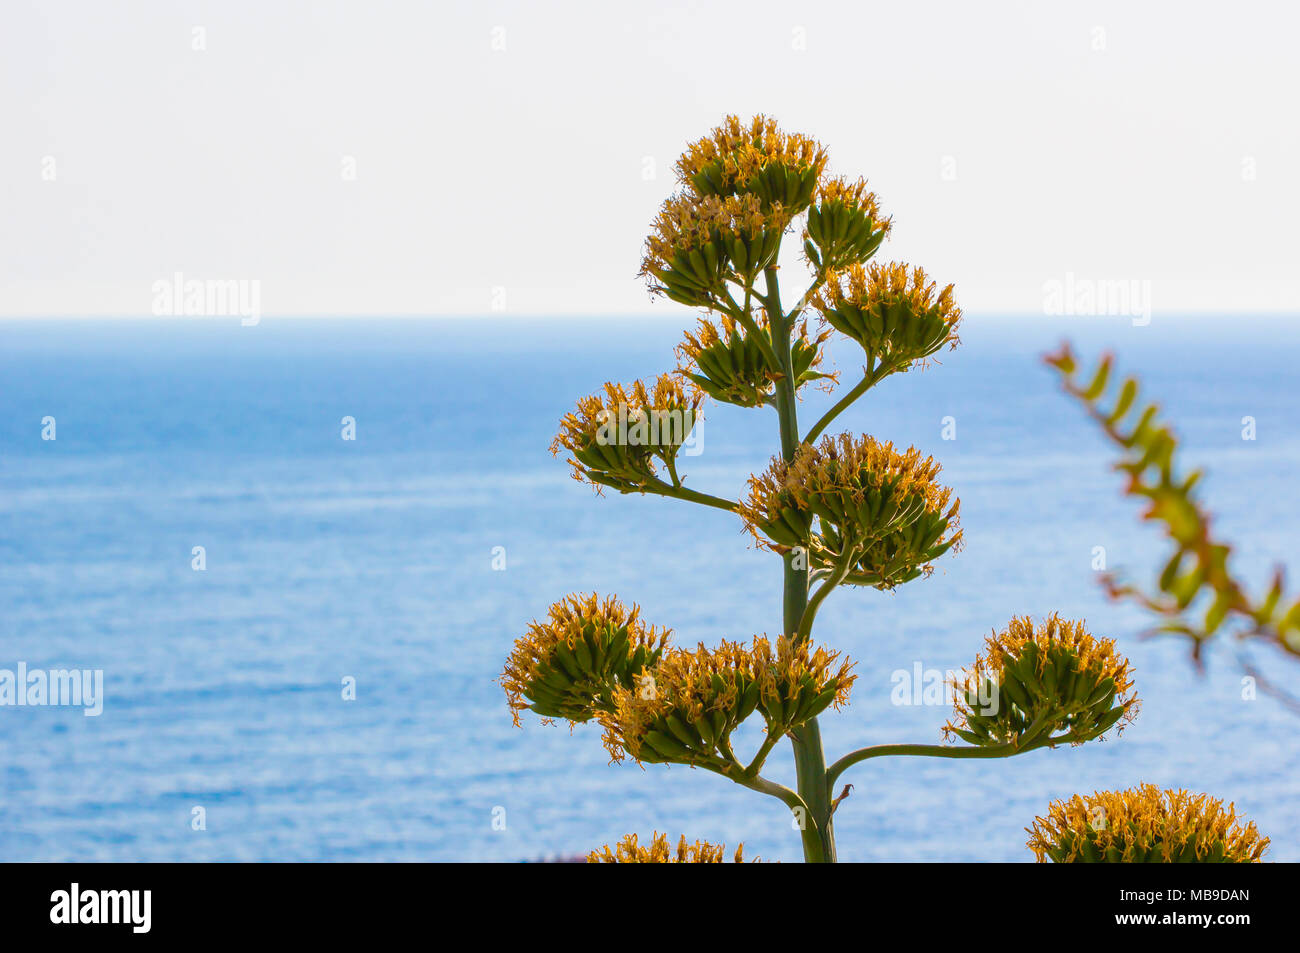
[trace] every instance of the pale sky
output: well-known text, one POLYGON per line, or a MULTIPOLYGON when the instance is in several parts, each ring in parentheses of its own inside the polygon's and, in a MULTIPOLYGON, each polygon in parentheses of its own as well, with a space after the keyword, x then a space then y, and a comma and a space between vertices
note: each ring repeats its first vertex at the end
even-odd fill
POLYGON ((896 226, 880 256, 919 264, 956 290, 967 312, 1039 312, 1049 280, 1149 281, 1155 311, 1300 311, 1300 122, 1300 57, 1294 52, 1300 9, 1291 3, 899 3, 895 2, 569 3, 219 0, 180 2, 4 2, 0 16, 0 315, 147 315, 154 282, 172 277, 259 280, 263 314, 478 314, 500 305, 513 314, 665 314, 684 310, 668 301, 651 302, 636 275, 646 229, 674 183, 671 165, 684 146, 729 113, 763 112, 827 145, 835 173, 867 177, 896 226))

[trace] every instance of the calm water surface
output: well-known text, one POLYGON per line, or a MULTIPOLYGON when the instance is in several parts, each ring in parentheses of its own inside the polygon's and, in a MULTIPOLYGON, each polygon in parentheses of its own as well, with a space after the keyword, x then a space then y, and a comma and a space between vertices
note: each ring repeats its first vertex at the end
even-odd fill
MULTIPOLYGON (((514 860, 566 855, 651 827, 735 844, 769 859, 797 860, 798 840, 780 803, 687 768, 609 766, 596 728, 513 728, 494 678, 522 626, 569 590, 616 591, 688 644, 774 631, 780 614, 779 564, 751 546, 736 517, 667 500, 595 495, 546 452, 559 417, 602 382, 666 370, 683 322, 665 308, 647 320, 270 321, 245 329, 235 321, 0 322, 0 666, 103 668, 107 698, 100 718, 61 708, 0 708, 0 856, 13 860, 514 860), (42 417, 57 418, 57 441, 40 440, 42 417), (191 570, 192 547, 206 547, 207 571, 191 570), (357 440, 340 439, 342 417, 356 418, 357 440), (207 830, 190 829, 195 806, 206 809, 207 830), (356 701, 340 697, 345 677, 356 679, 356 701), (494 547, 505 547, 506 570, 492 569, 494 547)), ((1272 860, 1300 860, 1297 719, 1269 700, 1244 701, 1232 654, 1216 653, 1205 678, 1194 675, 1181 643, 1138 640, 1144 619, 1103 599, 1092 571, 1093 549, 1149 580, 1163 547, 1120 494, 1105 445, 1040 364, 1038 355, 1068 334, 1089 354, 1110 344, 1162 400, 1186 440, 1187 460, 1210 470, 1205 489, 1244 569, 1262 579, 1274 560, 1297 560, 1294 479, 1300 461, 1298 335, 1284 318, 1162 317, 1140 329, 1120 319, 972 318, 943 366, 889 381, 842 418, 843 425, 935 453, 962 499, 967 548, 897 594, 841 589, 820 613, 818 636, 858 660, 853 706, 822 722, 831 757, 867 743, 938 740, 946 708, 891 704, 892 672, 967 665, 989 631, 1013 614, 1063 611, 1118 639, 1135 663, 1144 711, 1121 739, 999 762, 879 760, 852 769, 853 793, 836 817, 842 860, 1029 860, 1023 829, 1054 797, 1145 781, 1201 789, 1236 801, 1274 841, 1272 860), (1256 418, 1258 440, 1241 440, 1242 417, 1256 418), (956 440, 941 439, 942 418, 955 418, 956 440)), ((689 484, 732 497, 775 447, 774 414, 710 406, 702 454, 684 462, 689 484)), ((787 748, 780 748, 768 774, 792 784, 787 748)), ((845 341, 832 354, 850 377, 859 358, 845 341)), ((814 392, 800 410, 811 421, 829 402, 814 392)))

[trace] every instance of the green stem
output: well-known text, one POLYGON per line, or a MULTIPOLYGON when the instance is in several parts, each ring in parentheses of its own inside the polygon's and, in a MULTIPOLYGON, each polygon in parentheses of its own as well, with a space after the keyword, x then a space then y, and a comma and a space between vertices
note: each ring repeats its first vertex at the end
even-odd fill
POLYGON ((833 406, 812 428, 803 439, 803 443, 813 443, 836 417, 851 405, 871 387, 893 371, 893 365, 887 362, 878 365, 871 358, 862 380, 833 406))
POLYGON ((646 482, 643 486, 644 492, 688 501, 725 510, 729 512, 735 512, 739 503, 696 491, 682 485, 674 486, 659 480, 652 482, 646 482))
POLYGON ((759 749, 758 749, 750 763, 744 770, 745 776, 756 776, 761 769, 771 751, 782 737, 769 729, 768 733, 759 749))
MULTIPOLYGON (((791 327, 782 315, 777 268, 768 268, 765 272, 767 294, 761 298, 767 311, 782 376, 776 383, 775 394, 776 404, 780 425, 780 435, 783 460, 790 461, 799 445, 793 361, 791 350, 791 327)), ((794 630, 787 627, 787 633, 794 630)))
POLYGON ((809 303, 819 290, 826 280, 826 276, 823 272, 819 271, 813 282, 804 293, 799 303, 790 313, 788 317, 791 327, 793 327, 794 321, 806 310, 809 303))
POLYGON ((862 761, 877 757, 892 756, 919 756, 958 759, 986 759, 1008 757, 1069 740, 1068 736, 1055 739, 1048 739, 1019 746, 1011 743, 980 747, 970 747, 924 744, 892 744, 878 745, 860 749, 846 755, 831 765, 826 774, 828 788, 832 787, 846 769, 862 761))
MULTIPOLYGON (((812 719, 790 733, 796 770, 798 792, 805 805, 803 837, 805 862, 834 862, 836 855, 830 807, 830 796, 820 732, 816 719, 812 719)), ((767 268, 764 273, 767 294, 764 299, 783 376, 776 384, 775 402, 779 420, 783 460, 790 461, 799 445, 796 401, 791 344, 792 322, 786 320, 782 310, 776 268, 767 268)), ((790 552, 783 556, 783 632, 792 637, 797 633, 808 601, 808 578, 807 555, 790 552), (796 558, 802 559, 802 569, 795 566, 796 558)))
POLYGON ((736 303, 729 290, 724 289, 729 307, 723 309, 740 323, 745 330, 758 344, 765 358, 774 369, 780 367, 780 361, 766 332, 761 329, 750 313, 750 299, 752 291, 747 288, 745 304, 743 308, 736 303))
POLYGON ((813 623, 819 607, 833 589, 840 585, 852 566, 856 550, 845 540, 844 551, 833 572, 818 588, 808 601, 797 626, 796 642, 806 641, 810 636, 813 623))
POLYGON ((824 852, 821 838, 818 829, 809 818, 810 812, 803 798, 796 792, 780 784, 758 776, 749 777, 728 772, 725 768, 716 767, 703 762, 699 766, 752 790, 772 796, 782 801, 791 810, 792 815, 804 817, 805 821, 801 834, 806 860, 816 862, 824 859, 824 852))
POLYGON ((671 477, 673 489, 681 489, 682 485, 681 481, 677 473, 675 465, 675 460, 673 456, 666 456, 665 463, 671 477))
POLYGON ((805 836, 805 862, 836 862, 836 850, 831 812, 831 790, 827 777, 821 736, 817 719, 813 718, 790 733, 794 753, 798 790, 807 805, 808 816, 806 822, 808 826, 815 829, 820 842, 820 852, 810 856, 805 836))

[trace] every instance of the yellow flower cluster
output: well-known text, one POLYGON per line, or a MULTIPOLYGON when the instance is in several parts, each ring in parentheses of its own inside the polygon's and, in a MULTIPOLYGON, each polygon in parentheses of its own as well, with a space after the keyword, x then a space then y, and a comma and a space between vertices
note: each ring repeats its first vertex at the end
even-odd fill
POLYGON ((797 642, 783 636, 777 639, 775 654, 764 636, 754 639, 753 655, 762 660, 761 673, 762 688, 760 705, 771 727, 787 731, 820 713, 827 707, 839 708, 847 703, 851 686, 857 677, 850 673, 854 664, 845 659, 836 666, 841 653, 821 647, 813 649, 807 640, 797 642))
POLYGON ((1224 809, 1222 801, 1205 794, 1193 794, 1183 790, 1162 790, 1148 783, 1125 791, 1096 793, 1051 803, 1048 816, 1036 818, 1028 844, 1040 862, 1170 863, 1174 862, 1243 863, 1259 862, 1270 841, 1260 836, 1253 822, 1243 827, 1237 820, 1234 803, 1224 809))
MULTIPOLYGON (((772 367, 762 344, 728 315, 718 315, 718 324, 707 318, 699 318, 696 333, 687 331, 676 352, 685 365, 677 370, 715 399, 743 407, 755 407, 771 401, 781 369, 772 367)), ((811 335, 806 319, 797 327, 792 348, 792 360, 797 388, 817 379, 836 377, 815 370, 823 361, 821 346, 831 333, 828 329, 811 335)), ((766 311, 760 308, 756 320, 758 330, 771 352, 770 324, 766 311)))
POLYGON ((1056 613, 1036 625, 1029 616, 1012 618, 1006 629, 986 637, 986 651, 978 657, 974 669, 976 673, 988 673, 999 679, 1005 677, 1009 661, 1024 655, 1028 645, 1033 644, 1037 651, 1036 674, 1044 674, 1048 656, 1054 648, 1068 648, 1076 664, 1076 671, 1085 669, 1094 672, 1101 679, 1109 678, 1114 681, 1117 694, 1126 694, 1133 686, 1130 664, 1126 658, 1118 654, 1113 639, 1097 638, 1088 632, 1083 621, 1063 619, 1056 613))
POLYGON ((572 594, 549 608, 546 621, 533 621, 524 636, 517 640, 500 679, 516 726, 520 725, 519 712, 529 708, 546 717, 560 717, 579 722, 588 720, 598 711, 612 708, 615 688, 634 685, 636 676, 657 661, 671 633, 642 623, 637 605, 628 607, 612 595, 602 600, 594 593, 587 595, 572 594))
POLYGON ((597 486, 610 486, 629 493, 655 477, 655 457, 670 465, 680 447, 689 436, 697 418, 703 394, 676 375, 662 374, 648 388, 642 380, 627 386, 607 382, 602 393, 580 399, 575 410, 561 420, 560 429, 550 448, 553 454, 569 450, 573 479, 597 486))
POLYGON ((914 447, 900 453, 891 442, 882 443, 864 434, 858 441, 846 433, 835 437, 829 436, 795 457, 787 471, 787 482, 796 500, 809 500, 813 495, 846 494, 856 502, 861 502, 867 489, 889 486, 899 495, 919 495, 931 511, 940 511, 948 503, 952 490, 935 482, 942 467, 931 457, 922 458, 920 451, 914 447))
POLYGON ((729 734, 757 709, 765 719, 769 733, 783 734, 829 707, 845 704, 854 678, 848 660, 835 667, 840 654, 780 637, 774 650, 767 637, 759 636, 750 647, 724 640, 716 650, 699 645, 696 651, 669 648, 636 687, 614 691, 612 710, 600 714, 606 748, 614 761, 622 761, 625 753, 639 761, 695 763, 729 759, 729 734))
POLYGON ((750 289, 760 271, 776 265, 782 236, 794 216, 809 206, 826 163, 825 150, 808 137, 782 132, 773 120, 758 115, 747 126, 731 115, 719 127, 689 147, 676 166, 683 190, 665 201, 646 243, 640 275, 648 280, 652 291, 687 305, 715 310, 726 307, 726 282, 731 281, 750 289))
MULTIPOLYGON (((699 196, 687 193, 670 197, 664 203, 647 239, 639 277, 664 280, 664 273, 676 267, 684 269, 692 252, 702 255, 705 245, 714 243, 720 235, 757 237, 769 223, 779 230, 784 228, 785 222, 779 214, 763 214, 759 198, 753 195, 699 196)), ((725 259, 715 257, 711 267, 702 272, 702 280, 720 280, 725 271, 725 259)), ((707 258, 701 258, 706 266, 710 264, 707 258)))
POLYGON ((1045 739, 1057 731, 1066 731, 1063 739, 1078 744, 1098 737, 1117 724, 1122 728, 1135 717, 1140 703, 1133 691, 1130 662, 1116 651, 1114 640, 1093 637, 1082 621, 1066 620, 1055 613, 1036 625, 1030 617, 1013 618, 1005 629, 986 638, 986 651, 978 656, 963 685, 957 685, 955 719, 945 726, 945 732, 977 745, 1023 743, 1045 739))
POLYGON ((813 299, 813 305, 829 324, 859 342, 867 353, 878 360, 894 362, 900 366, 925 358, 947 344, 955 348, 959 341, 956 331, 963 314, 955 302, 952 285, 939 289, 920 267, 910 268, 904 263, 853 265, 834 273, 813 299))
POLYGON ((800 447, 790 463, 775 457, 766 471, 750 478, 748 496, 736 508, 759 544, 782 553, 797 548, 806 550, 812 570, 830 569, 841 583, 889 590, 933 572, 933 561, 961 545, 963 532, 959 522, 960 503, 949 489, 936 481, 941 466, 912 447, 903 453, 864 434, 859 440, 845 434, 800 447))
MULTIPOLYGON (((587 859, 590 863, 725 863, 725 845, 715 845, 698 840, 693 844, 688 844, 683 834, 674 852, 670 849, 667 835, 655 831, 652 835, 651 845, 647 847, 639 846, 637 834, 629 834, 612 847, 607 845, 590 853, 587 859)), ((734 863, 744 863, 743 843, 737 847, 733 857, 734 863)))
POLYGON ((740 512, 752 534, 762 543, 764 533, 781 545, 800 545, 808 532, 812 514, 841 527, 857 526, 866 536, 879 535, 880 527, 896 521, 900 514, 914 518, 918 509, 949 517, 955 539, 961 535, 957 526, 958 502, 949 507, 952 490, 936 482, 941 466, 931 457, 923 458, 915 446, 900 454, 891 442, 884 444, 865 434, 856 440, 848 433, 836 437, 828 436, 815 445, 801 447, 789 464, 777 456, 762 474, 749 478, 749 497, 741 503, 740 512), (796 541, 787 542, 772 535, 771 530, 784 522, 796 541))
MULTIPOLYGON (((700 353, 712 349, 721 344, 725 344, 742 336, 744 332, 732 318, 724 314, 718 316, 721 329, 708 318, 698 318, 696 333, 688 331, 684 333, 685 340, 677 349, 679 355, 699 367, 698 358, 700 353)), ((766 311, 760 311, 757 323, 762 331, 770 335, 770 325, 766 311)))
POLYGON ((869 191, 865 178, 853 182, 839 177, 820 183, 809 209, 803 236, 805 257, 820 278, 829 279, 835 272, 848 267, 859 267, 876 253, 892 228, 892 220, 882 217, 875 193, 869 191))
POLYGON ((887 233, 891 226, 891 219, 882 217, 876 194, 869 189, 867 181, 863 178, 853 181, 840 177, 834 177, 821 182, 816 193, 818 204, 838 202, 855 211, 865 212, 874 223, 876 228, 883 228, 887 233))
POLYGON ((815 178, 820 176, 827 162, 826 150, 816 141, 803 135, 782 132, 774 119, 758 114, 746 125, 736 115, 729 115, 705 137, 689 145, 677 164, 679 180, 703 194, 729 194, 739 190, 770 166, 779 165, 798 173, 811 172, 815 178))
POLYGON ((949 315, 953 324, 960 316, 960 310, 954 306, 951 283, 936 294, 937 284, 928 279, 923 269, 918 266, 910 269, 906 263, 871 263, 864 266, 852 266, 838 273, 822 288, 814 299, 814 303, 822 307, 831 307, 846 302, 868 305, 887 302, 906 303, 921 312, 936 307, 949 315))

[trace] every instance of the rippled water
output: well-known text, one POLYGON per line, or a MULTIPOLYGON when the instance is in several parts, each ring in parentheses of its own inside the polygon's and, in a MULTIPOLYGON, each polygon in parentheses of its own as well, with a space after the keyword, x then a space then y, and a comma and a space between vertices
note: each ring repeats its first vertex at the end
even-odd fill
MULTIPOLYGON (((0 323, 0 666, 103 668, 107 698, 100 718, 61 708, 0 708, 0 856, 16 860, 511 860, 575 854, 631 831, 665 830, 734 843, 770 859, 796 860, 799 842, 780 803, 687 768, 609 766, 596 728, 513 728, 494 679, 514 637, 553 600, 572 590, 616 591, 687 643, 775 630, 780 610, 779 564, 747 543, 734 516, 670 501, 591 494, 546 452, 558 417, 602 381, 664 370, 682 323, 665 308, 652 321, 266 321, 0 323), (57 441, 39 439, 44 416, 57 418, 57 441), (192 547, 206 547, 207 571, 191 570, 192 547), (342 417, 356 418, 358 440, 340 439, 342 417), (191 830, 194 807, 205 808, 207 830, 191 830), (342 700, 344 678, 356 679, 356 701, 342 700), (492 569, 496 546, 505 547, 506 570, 492 569)), ((888 382, 842 418, 843 424, 934 452, 962 498, 967 548, 895 595, 841 589, 820 614, 818 636, 858 660, 853 706, 822 721, 830 756, 867 743, 937 740, 946 708, 890 704, 895 670, 961 667, 1011 614, 1063 610, 1118 638, 1137 665, 1143 714, 1119 740, 994 762, 876 760, 850 771, 854 792, 836 817, 842 860, 1028 860, 1023 830, 1053 797, 1144 781, 1202 789, 1236 801, 1274 839, 1273 860, 1300 860, 1297 719, 1269 700, 1243 701, 1234 657, 1221 651, 1198 679, 1180 643, 1137 640, 1144 619, 1101 598, 1091 566, 1094 546, 1149 579, 1162 547, 1119 494, 1106 447, 1037 359, 1065 333, 1090 352, 1111 343, 1163 401, 1186 438, 1188 460, 1209 468, 1206 490, 1244 569, 1262 578, 1274 560, 1296 560, 1297 336, 1281 318, 1160 318, 1142 329, 1118 319, 974 318, 943 366, 888 382), (1241 417, 1257 419, 1258 440, 1241 440, 1241 417), (957 440, 941 440, 943 417, 956 418, 957 440)), ((775 447, 774 414, 713 406, 704 425, 704 453, 683 467, 691 485, 732 496, 775 447)), ((784 745, 769 774, 793 781, 784 745)), ((834 355, 851 376, 857 356, 843 343, 834 355)), ((813 393, 801 409, 809 421, 828 401, 813 393)))

